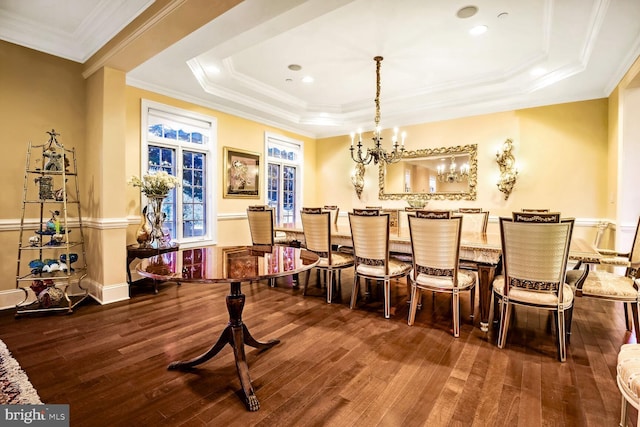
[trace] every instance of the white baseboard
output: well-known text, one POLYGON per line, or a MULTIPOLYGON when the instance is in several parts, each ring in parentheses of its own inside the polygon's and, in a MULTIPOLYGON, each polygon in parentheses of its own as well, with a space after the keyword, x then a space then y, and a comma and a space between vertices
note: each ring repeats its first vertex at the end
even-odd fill
POLYGON ((89 294, 98 302, 102 305, 108 304, 129 299, 129 284, 125 282, 108 285, 103 285, 93 281, 87 281, 85 286, 89 285, 89 294))

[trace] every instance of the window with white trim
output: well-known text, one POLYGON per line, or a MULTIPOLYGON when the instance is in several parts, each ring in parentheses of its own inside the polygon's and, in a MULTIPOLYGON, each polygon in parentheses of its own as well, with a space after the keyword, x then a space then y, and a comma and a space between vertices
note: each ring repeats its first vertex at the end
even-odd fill
POLYGON ((295 224, 298 220, 302 197, 303 155, 303 145, 301 141, 288 138, 277 134, 265 133, 266 168, 265 166, 267 204, 275 209, 275 217, 277 224, 295 224))
POLYGON ((181 185, 172 190, 163 203, 163 212, 166 216, 164 224, 172 239, 182 244, 193 244, 214 243, 217 237, 216 222, 216 210, 214 192, 217 187, 214 170, 216 147, 216 119, 208 116, 150 101, 142 100, 142 124, 141 175, 155 171, 162 170, 177 177, 181 185))

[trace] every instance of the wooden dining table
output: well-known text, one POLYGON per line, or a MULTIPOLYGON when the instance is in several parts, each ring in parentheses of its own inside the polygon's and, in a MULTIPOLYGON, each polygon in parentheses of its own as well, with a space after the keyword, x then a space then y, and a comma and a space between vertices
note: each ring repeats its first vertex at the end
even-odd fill
MULTIPOLYGON (((491 299, 492 283, 495 276, 501 272, 501 241, 499 232, 476 233, 462 232, 461 237, 460 259, 465 265, 477 270, 480 319, 480 327, 483 332, 488 332, 491 299)), ((592 244, 581 238, 573 237, 571 243, 569 257, 571 261, 581 261, 585 263, 627 266, 618 258, 600 254, 592 244)), ((392 227, 389 238, 390 252, 401 254, 411 254, 411 244, 408 226, 392 227)), ((340 222, 333 224, 331 233, 333 245, 352 247, 351 232, 348 222, 340 222)), ((300 242, 304 247, 304 234, 301 224, 280 224, 275 227, 275 232, 285 233, 287 241, 300 242)))
POLYGON ((254 338, 242 320, 245 297, 241 289, 241 283, 250 282, 297 274, 313 268, 319 261, 318 255, 304 249, 277 245, 271 246, 212 246, 192 248, 169 252, 143 259, 136 267, 138 274, 155 280, 207 284, 229 284, 230 290, 226 300, 229 322, 213 345, 206 351, 200 355, 191 359, 172 362, 167 368, 171 370, 189 370, 213 358, 228 344, 232 347, 237 371, 241 386, 241 394, 248 411, 258 411, 260 405, 251 382, 244 346, 248 345, 261 351, 269 349, 280 342, 277 338, 264 342, 254 338))

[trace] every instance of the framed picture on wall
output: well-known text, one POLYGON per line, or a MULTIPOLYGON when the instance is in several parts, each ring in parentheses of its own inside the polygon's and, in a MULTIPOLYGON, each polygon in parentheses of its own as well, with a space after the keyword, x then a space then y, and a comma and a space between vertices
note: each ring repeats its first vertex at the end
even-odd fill
POLYGON ((259 153, 252 152, 228 147, 224 147, 224 164, 223 171, 224 198, 247 198, 258 199, 260 186, 260 165, 261 157, 259 153))

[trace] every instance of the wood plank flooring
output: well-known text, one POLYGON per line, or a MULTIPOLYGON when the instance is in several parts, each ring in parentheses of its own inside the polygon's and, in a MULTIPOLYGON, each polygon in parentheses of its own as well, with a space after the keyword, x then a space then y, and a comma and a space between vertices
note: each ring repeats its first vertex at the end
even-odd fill
MULTIPOLYGON (((414 327, 407 326, 406 282, 393 283, 394 315, 385 321, 380 301, 361 301, 355 310, 348 309, 353 274, 346 272, 336 301, 329 305, 324 300, 324 289, 316 287, 314 274, 306 297, 286 279, 279 279, 277 288, 269 288, 265 282, 242 285, 247 298, 243 319, 256 339, 280 338, 280 344, 264 352, 246 347, 253 384, 261 404, 259 412, 247 412, 237 393, 239 386, 230 346, 216 357, 191 372, 167 371, 168 363, 200 354, 213 344, 228 320, 225 305, 226 285, 163 284, 156 296, 150 288, 134 287, 131 300, 103 306, 88 300, 71 315, 14 318, 14 310, 0 311, 0 336, 28 375, 44 402, 70 404, 71 426, 555 426, 618 426, 621 398, 615 382, 616 357, 621 344, 636 341, 625 329, 622 305, 583 298, 577 300, 567 363, 557 362, 553 325, 547 314, 517 307, 505 349, 497 349, 495 329, 484 335, 469 319, 469 295, 461 297, 463 323, 459 339, 451 336, 450 297, 424 293, 424 308, 418 313, 414 327)), ((635 425, 636 411, 630 407, 627 425, 635 425)))

